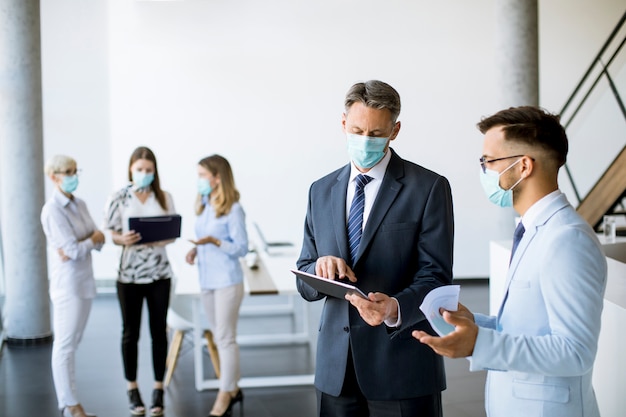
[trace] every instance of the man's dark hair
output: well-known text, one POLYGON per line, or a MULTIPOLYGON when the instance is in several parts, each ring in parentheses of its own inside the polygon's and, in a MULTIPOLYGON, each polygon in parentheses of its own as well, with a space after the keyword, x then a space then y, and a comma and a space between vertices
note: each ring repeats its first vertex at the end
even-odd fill
POLYGON ((565 164, 568 151, 568 139, 558 115, 551 114, 541 108, 530 106, 522 106, 502 110, 491 116, 482 119, 477 125, 480 132, 484 134, 493 127, 501 126, 506 140, 541 148, 548 152, 553 159, 557 162, 559 167, 565 164))
POLYGON ((391 120, 395 123, 400 113, 401 107, 400 97, 397 91, 388 84, 377 80, 370 80, 370 81, 354 84, 347 93, 344 104, 345 104, 346 115, 351 107, 355 102, 362 102, 365 106, 377 109, 386 109, 390 111, 391 115, 391 120))

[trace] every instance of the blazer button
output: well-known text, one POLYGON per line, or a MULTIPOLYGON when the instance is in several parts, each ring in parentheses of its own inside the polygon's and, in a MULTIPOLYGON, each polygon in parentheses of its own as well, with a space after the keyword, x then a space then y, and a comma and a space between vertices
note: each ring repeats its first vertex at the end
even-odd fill
POLYGON ((349 328, 350 327, 346 326, 342 329, 346 332, 349 332, 349 328))

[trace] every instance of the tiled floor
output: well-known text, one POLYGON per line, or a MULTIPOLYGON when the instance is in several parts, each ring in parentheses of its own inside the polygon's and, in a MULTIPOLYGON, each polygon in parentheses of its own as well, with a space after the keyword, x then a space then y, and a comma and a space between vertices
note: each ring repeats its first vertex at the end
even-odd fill
MULTIPOLYGON (((102 417, 128 416, 125 389, 119 345, 120 315, 116 297, 112 294, 101 294, 96 298, 85 334, 77 355, 77 383, 81 400, 88 410, 102 417)), ((41 416, 58 416, 50 368, 51 345, 22 348, 5 346, 0 357, 0 417, 41 416)), ((247 417, 312 417, 316 415, 315 394, 312 386, 275 388, 245 388, 244 412, 247 417)), ((448 388, 443 394, 444 417, 484 417, 483 396, 485 373, 469 373, 466 359, 446 360, 448 388)), ((173 379, 166 393, 166 417, 204 416, 208 414, 215 397, 215 391, 197 392, 194 387, 192 346, 189 341, 184 344, 173 379)), ((312 372, 309 347, 301 345, 277 347, 241 347, 242 376, 255 376, 273 373, 285 375, 312 372)), ((149 404, 152 378, 149 336, 144 324, 140 343, 139 382, 144 401, 149 404)), ((488 289, 486 281, 474 282, 462 281, 461 301, 473 310, 484 312, 488 309, 488 289)), ((243 317, 240 321, 240 333, 267 331, 292 323, 280 322, 291 319, 275 317, 243 317)), ((318 314, 322 303, 314 303, 311 309, 313 315, 318 314)), ((212 373, 208 359, 204 368, 207 375, 212 373)), ((238 416, 238 406, 233 415, 238 416)), ((259 300, 251 300, 247 303, 255 303, 259 300)))

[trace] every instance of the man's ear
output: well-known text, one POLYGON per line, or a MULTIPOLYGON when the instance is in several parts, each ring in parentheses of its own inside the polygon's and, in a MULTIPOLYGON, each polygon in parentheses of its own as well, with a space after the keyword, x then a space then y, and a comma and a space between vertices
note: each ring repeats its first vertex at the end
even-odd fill
POLYGON ((533 172, 535 167, 536 161, 532 158, 529 156, 524 155, 526 156, 523 156, 520 162, 521 168, 521 174, 522 178, 526 178, 530 176, 533 172))
POLYGON ((395 124, 390 137, 390 141, 394 140, 397 136, 400 130, 401 126, 401 122, 399 121, 398 120, 395 124))

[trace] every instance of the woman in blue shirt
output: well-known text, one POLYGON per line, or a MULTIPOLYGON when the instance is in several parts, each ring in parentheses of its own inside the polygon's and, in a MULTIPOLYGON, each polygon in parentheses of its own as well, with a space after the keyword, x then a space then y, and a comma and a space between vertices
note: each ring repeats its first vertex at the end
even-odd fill
POLYGON ((245 256, 248 250, 248 239, 245 224, 245 214, 239 202, 239 193, 236 188, 230 164, 226 159, 218 155, 213 155, 200 160, 198 167, 198 196, 196 204, 197 219, 195 229, 197 240, 192 242, 196 245, 186 256, 186 261, 191 264, 197 259, 203 305, 217 345, 220 361, 220 386, 216 400, 209 416, 222 416, 229 413, 235 403, 240 402, 243 408, 243 395, 238 383, 240 376, 239 348, 236 341, 236 332, 239 310, 243 297, 243 273, 239 258, 245 256))

